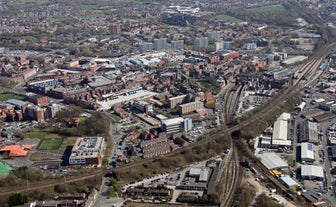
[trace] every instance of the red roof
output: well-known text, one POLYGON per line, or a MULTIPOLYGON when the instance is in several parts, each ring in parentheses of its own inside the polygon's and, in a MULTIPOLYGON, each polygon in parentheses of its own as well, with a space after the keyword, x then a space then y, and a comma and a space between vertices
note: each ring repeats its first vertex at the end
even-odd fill
POLYGON ((0 152, 8 152, 9 150, 9 156, 12 157, 24 157, 28 155, 29 151, 32 147, 32 145, 10 145, 8 146, 3 146, 0 150, 0 152))

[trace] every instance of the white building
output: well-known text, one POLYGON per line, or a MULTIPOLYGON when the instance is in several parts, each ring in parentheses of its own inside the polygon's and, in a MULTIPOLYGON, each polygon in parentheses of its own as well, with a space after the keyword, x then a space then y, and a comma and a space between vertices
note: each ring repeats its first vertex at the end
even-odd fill
POLYGON ((290 114, 288 113, 282 113, 277 119, 274 124, 273 130, 272 141, 272 145, 278 145, 287 146, 291 146, 292 142, 288 138, 288 122, 290 119, 290 114))
POLYGON ((316 179, 319 180, 323 180, 324 178, 324 174, 323 167, 319 166, 309 165, 302 165, 301 168, 301 175, 303 179, 307 179, 312 180, 316 179))
POLYGON ((314 156, 313 145, 312 143, 305 142, 301 144, 301 159, 302 161, 313 162, 315 160, 314 156))
POLYGON ((177 118, 168 119, 164 120, 162 120, 161 125, 161 129, 162 131, 167 133, 168 134, 179 133, 183 125, 184 121, 185 120, 181 117, 177 117, 177 118))

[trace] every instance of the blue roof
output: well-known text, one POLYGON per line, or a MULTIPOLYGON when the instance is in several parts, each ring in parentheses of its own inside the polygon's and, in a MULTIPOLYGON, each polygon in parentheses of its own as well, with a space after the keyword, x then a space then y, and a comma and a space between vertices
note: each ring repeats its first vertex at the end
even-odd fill
POLYGON ((313 145, 310 143, 308 143, 307 147, 309 151, 313 151, 313 145))

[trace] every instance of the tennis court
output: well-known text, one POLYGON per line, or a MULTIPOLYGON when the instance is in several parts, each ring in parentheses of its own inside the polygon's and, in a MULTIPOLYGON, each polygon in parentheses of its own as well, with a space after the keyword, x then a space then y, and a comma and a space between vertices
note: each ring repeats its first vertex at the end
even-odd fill
POLYGON ((4 164, 0 162, 0 174, 7 174, 11 169, 9 166, 4 164))

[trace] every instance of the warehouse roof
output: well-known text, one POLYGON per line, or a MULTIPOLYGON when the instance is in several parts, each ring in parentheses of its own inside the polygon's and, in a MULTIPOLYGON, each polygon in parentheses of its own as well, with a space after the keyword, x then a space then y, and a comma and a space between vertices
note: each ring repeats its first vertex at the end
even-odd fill
POLYGON ((309 160, 314 160, 314 156, 313 145, 312 143, 305 142, 301 144, 301 159, 304 160, 308 159, 309 160))
POLYGON ((287 132, 288 126, 288 122, 284 120, 280 119, 279 121, 279 119, 274 123, 273 136, 273 140, 287 140, 288 136, 287 136, 288 134, 288 130, 287 132))
POLYGON ((289 187, 294 186, 299 186, 299 184, 288 175, 283 175, 285 176, 281 176, 280 179, 285 185, 289 187))
POLYGON ((288 167, 288 164, 277 155, 275 153, 271 152, 266 152, 268 153, 263 153, 258 155, 261 159, 262 164, 269 170, 275 169, 288 167))
POLYGON ((323 169, 321 166, 307 165, 302 165, 301 170, 301 175, 304 177, 309 176, 311 177, 324 178, 324 174, 323 169))

